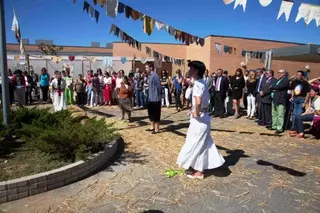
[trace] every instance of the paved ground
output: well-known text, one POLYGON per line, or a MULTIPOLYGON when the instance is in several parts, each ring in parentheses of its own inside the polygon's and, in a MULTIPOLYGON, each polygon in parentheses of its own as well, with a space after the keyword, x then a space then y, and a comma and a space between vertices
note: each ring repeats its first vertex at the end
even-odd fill
MULTIPOLYGON (((165 177, 164 170, 176 167, 175 162, 179 151, 184 142, 188 123, 186 112, 175 113, 173 109, 163 109, 163 123, 160 134, 152 135, 146 131, 148 123, 145 110, 134 111, 135 122, 130 125, 118 121, 115 125, 120 129, 125 142, 122 146, 125 150, 124 154, 103 171, 89 178, 62 188, 24 199, 0 205, 0 209, 4 212, 128 212, 142 212, 146 210, 158 210, 158 212, 187 212, 194 213, 217 212, 221 213, 258 212, 280 212, 284 213, 305 212, 320 212, 320 141, 308 139, 304 140, 289 137, 285 135, 278 137, 267 130, 244 118, 237 120, 231 118, 223 119, 216 118, 212 119, 212 135, 216 144, 226 160, 226 164, 221 168, 207 172, 207 177, 204 181, 190 180, 181 175, 170 178, 165 177)), ((110 121, 116 120, 119 113, 116 107, 102 107, 90 109, 88 114, 108 117, 110 121)))

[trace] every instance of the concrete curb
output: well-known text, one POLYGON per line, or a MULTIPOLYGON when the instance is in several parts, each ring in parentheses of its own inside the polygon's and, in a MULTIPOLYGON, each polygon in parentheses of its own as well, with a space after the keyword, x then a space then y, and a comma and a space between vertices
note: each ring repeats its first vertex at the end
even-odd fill
POLYGON ((66 166, 46 172, 41 173, 16 179, 5 181, 0 182, 0 203, 8 202, 23 198, 41 193, 64 186, 83 179, 98 171, 101 167, 105 165, 116 152, 120 138, 107 144, 104 151, 102 151, 99 153, 95 154, 92 158, 85 161, 82 160, 66 166))

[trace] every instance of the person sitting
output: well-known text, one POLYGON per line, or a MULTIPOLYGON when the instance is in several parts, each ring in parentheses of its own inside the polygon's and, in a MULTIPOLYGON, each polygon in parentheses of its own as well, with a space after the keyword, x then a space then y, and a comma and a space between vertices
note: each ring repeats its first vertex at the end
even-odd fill
POLYGON ((292 136, 296 136, 299 138, 304 138, 304 129, 303 122, 306 121, 313 121, 315 117, 319 117, 320 115, 320 102, 319 91, 319 87, 312 87, 311 91, 310 89, 311 102, 310 107, 302 114, 298 116, 297 115, 295 119, 296 125, 296 130, 292 132, 289 133, 291 137, 292 136))

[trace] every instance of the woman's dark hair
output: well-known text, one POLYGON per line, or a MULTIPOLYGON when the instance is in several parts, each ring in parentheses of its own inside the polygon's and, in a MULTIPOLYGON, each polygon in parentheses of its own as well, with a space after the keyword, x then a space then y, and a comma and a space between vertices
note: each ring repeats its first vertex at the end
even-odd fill
POLYGON ((235 72, 235 76, 237 76, 237 72, 241 73, 240 74, 239 77, 242 77, 243 75, 242 69, 240 68, 238 68, 235 72))
POLYGON ((14 74, 17 75, 21 76, 22 75, 22 71, 20 69, 16 69, 18 70, 15 70, 14 74))
POLYGON ((198 71, 198 76, 199 78, 203 78, 204 72, 205 74, 206 67, 204 63, 200 61, 192 61, 188 63, 188 67, 192 67, 194 69, 198 71))
POLYGON ((102 75, 102 71, 99 67, 97 70, 97 73, 100 75, 102 75))
POLYGON ((95 72, 94 77, 98 77, 98 73, 96 73, 95 72))
POLYGON ((164 69, 163 71, 162 69, 161 76, 162 77, 168 77, 168 73, 166 69, 164 69))
POLYGON ((304 76, 304 71, 300 70, 298 71, 297 72, 297 73, 301 73, 302 76, 304 76))
POLYGON ((110 77, 110 76, 109 72, 107 72, 104 74, 108 77, 110 77))
POLYGON ((127 76, 123 76, 123 82, 124 84, 128 84, 129 82, 129 80, 127 76))

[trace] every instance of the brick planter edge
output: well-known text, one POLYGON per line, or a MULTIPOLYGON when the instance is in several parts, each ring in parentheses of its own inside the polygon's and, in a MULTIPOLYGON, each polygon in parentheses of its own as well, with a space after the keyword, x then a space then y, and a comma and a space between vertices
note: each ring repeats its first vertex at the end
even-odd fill
POLYGON ((120 139, 107 144, 104 151, 102 151, 96 154, 89 159, 84 161, 82 160, 63 167, 46 172, 44 172, 11 180, 5 181, 0 182, 0 203, 8 202, 23 198, 41 193, 64 186, 83 179, 95 173, 105 165, 115 153, 117 149, 118 143, 120 139))

